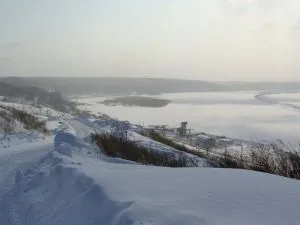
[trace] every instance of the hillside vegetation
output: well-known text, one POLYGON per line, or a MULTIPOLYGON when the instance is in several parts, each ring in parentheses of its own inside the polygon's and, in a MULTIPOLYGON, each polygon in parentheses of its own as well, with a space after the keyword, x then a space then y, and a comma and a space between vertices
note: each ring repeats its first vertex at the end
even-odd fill
POLYGON ((67 100, 58 92, 51 92, 35 87, 18 86, 11 84, 0 82, 0 96, 1 96, 5 97, 1 100, 4 101, 12 101, 15 99, 23 99, 38 105, 42 105, 49 106, 57 110, 65 112, 71 112, 75 110, 76 109, 75 104, 67 100))
POLYGON ((151 149, 144 146, 141 146, 134 142, 129 140, 124 140, 112 135, 104 134, 92 134, 92 141, 97 144, 98 147, 109 157, 125 159, 147 165, 150 165, 166 167, 196 167, 198 164, 184 154, 166 153, 159 151, 155 151, 151 149))
POLYGON ((24 111, 8 107, 0 106, 0 132, 2 132, 5 134, 11 134, 19 131, 23 129, 33 131, 37 131, 46 134, 49 132, 46 127, 46 126, 45 122, 39 119, 35 116, 28 113, 24 111))
POLYGON ((175 79, 144 78, 108 77, 77 77, 67 78, 63 77, 55 78, 51 77, 39 78, 29 78, 8 77, 0 79, 0 82, 23 86, 33 86, 40 87, 45 89, 54 88, 65 94, 89 94, 93 93, 104 94, 112 94, 125 95, 133 93, 144 94, 176 93, 181 92, 195 92, 219 90, 224 90, 224 88, 212 82, 200 81, 195 81, 175 79))
POLYGON ((130 106, 149 107, 157 108, 167 106, 167 105, 172 102, 169 100, 156 98, 152 97, 132 96, 123 96, 125 97, 120 97, 112 99, 108 99, 101 102, 99 103, 112 106, 119 105, 130 106))
POLYGON ((268 173, 282 176, 286 177, 300 180, 300 156, 299 151, 294 150, 284 149, 275 144, 263 145, 258 145, 249 150, 249 154, 237 156, 232 154, 226 149, 223 153, 215 154, 208 151, 204 152, 192 150, 185 146, 177 143, 165 137, 154 131, 150 131, 150 132, 142 134, 149 137, 154 140, 164 144, 172 147, 182 152, 188 153, 202 158, 205 158, 210 161, 212 167, 226 168, 239 169, 244 169, 268 173))

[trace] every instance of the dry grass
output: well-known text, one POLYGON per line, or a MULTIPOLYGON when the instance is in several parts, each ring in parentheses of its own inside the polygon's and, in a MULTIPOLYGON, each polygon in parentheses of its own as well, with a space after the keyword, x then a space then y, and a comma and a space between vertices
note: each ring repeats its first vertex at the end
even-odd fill
POLYGON ((0 111, 0 115, 1 121, 0 126, 2 131, 7 134, 10 134, 16 131, 16 121, 19 121, 22 125, 23 123, 23 128, 27 130, 33 130, 46 134, 49 132, 46 127, 46 126, 45 122, 40 120, 36 117, 24 111, 8 107, 3 107, 2 105, 2 110, 0 111))
POLYGON ((259 145, 255 146, 250 150, 250 154, 246 157, 233 155, 227 150, 217 155, 215 154, 205 154, 201 152, 197 152, 189 149, 182 145, 176 143, 169 139, 162 136, 155 131, 151 131, 143 134, 159 142, 174 148, 180 151, 192 154, 202 158, 206 158, 210 163, 212 167, 226 168, 243 169, 251 170, 273 174, 295 179, 300 179, 300 155, 298 149, 289 149, 288 146, 281 144, 282 145, 272 143, 267 145, 259 145))
POLYGON ((137 145, 135 142, 124 140, 114 136, 106 134, 92 134, 92 139, 94 143, 96 143, 99 148, 103 150, 106 155, 111 157, 124 159, 136 162, 147 165, 150 165, 166 167, 186 167, 197 166, 184 154, 166 153, 155 151, 142 146, 137 145))

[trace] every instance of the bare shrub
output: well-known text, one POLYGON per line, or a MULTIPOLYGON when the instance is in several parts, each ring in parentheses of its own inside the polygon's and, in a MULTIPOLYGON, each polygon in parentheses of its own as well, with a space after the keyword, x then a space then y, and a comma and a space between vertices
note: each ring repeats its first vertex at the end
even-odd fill
POLYGON ((137 162, 142 164, 159 166, 166 167, 187 167, 196 166, 194 162, 185 155, 184 154, 166 153, 152 150, 142 146, 137 145, 136 143, 128 140, 124 140, 119 138, 112 135, 104 134, 92 134, 92 141, 98 145, 104 152, 107 156, 124 159, 137 162))
POLYGON ((148 137, 156 141, 166 145, 172 147, 177 150, 187 153, 203 158, 207 158, 207 154, 206 154, 202 152, 198 152, 191 150, 190 149, 186 147, 182 144, 175 143, 175 142, 165 137, 164 137, 158 133, 153 130, 149 131, 146 136, 145 133, 141 134, 148 137))
POLYGON ((291 178, 300 179, 300 156, 299 152, 290 152, 289 151, 288 156, 289 168, 288 166, 287 170, 289 173, 289 177, 291 178))
POLYGON ((281 140, 275 143, 261 143, 257 142, 253 144, 252 149, 247 150, 251 152, 245 156, 243 155, 242 151, 240 156, 233 155, 226 149, 221 153, 216 154, 212 153, 205 154, 201 152, 194 151, 189 149, 183 145, 178 144, 169 139, 162 136, 154 131, 147 132, 147 136, 159 142, 174 148, 180 151, 192 154, 202 158, 206 158, 210 163, 212 167, 226 168, 243 169, 251 170, 273 174, 295 179, 300 179, 300 155, 298 149, 293 146, 287 145, 281 140))
POLYGON ((232 156, 226 148, 224 152, 221 156, 212 156, 211 158, 216 162, 219 167, 224 168, 241 168, 240 161, 232 156))
POLYGON ((283 149, 275 143, 267 145, 257 145, 256 148, 252 149, 249 156, 244 160, 230 156, 226 151, 222 157, 215 158, 215 161, 219 162, 219 165, 224 168, 232 168, 247 169, 262 172, 273 174, 295 179, 300 179, 300 156, 298 151, 291 152, 283 151, 289 149, 283 149))
POLYGON ((46 127, 46 123, 45 122, 40 120, 35 116, 28 113, 24 111, 8 107, 4 107, 2 106, 3 111, 0 111, 0 117, 2 120, 1 124, 1 128, 5 134, 9 134, 15 131, 16 121, 22 122, 24 129, 29 130, 35 130, 46 134, 49 132, 46 127))

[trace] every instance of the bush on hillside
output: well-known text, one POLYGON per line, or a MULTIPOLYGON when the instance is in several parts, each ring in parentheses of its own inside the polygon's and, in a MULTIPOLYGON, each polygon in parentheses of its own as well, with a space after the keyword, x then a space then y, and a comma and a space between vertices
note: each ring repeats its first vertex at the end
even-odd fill
POLYGON ((124 159, 136 162, 143 164, 150 165, 166 167, 185 167, 196 166, 194 162, 184 154, 166 153, 161 152, 152 150, 142 146, 137 145, 135 142, 121 139, 112 135, 104 134, 92 134, 92 139, 94 143, 96 143, 98 147, 102 149, 106 155, 111 157, 124 159))
POLYGON ((55 109, 60 111, 67 112, 77 112, 76 105, 75 103, 68 100, 64 98, 60 92, 56 91, 52 92, 48 91, 35 87, 18 86, 6 83, 0 82, 0 96, 4 96, 4 101, 7 100, 11 100, 15 98, 18 99, 24 99, 24 100, 32 102, 37 105, 41 105, 50 106, 55 109))
POLYGON ((153 130, 150 131, 146 133, 142 133, 142 135, 146 136, 156 141, 166 145, 172 147, 177 150, 187 153, 203 158, 207 158, 207 155, 202 152, 198 152, 191 150, 190 149, 186 147, 182 144, 175 143, 175 142, 165 137, 164 137, 158 133, 153 130))
POLYGON ((212 167, 226 168, 241 169, 245 169, 268 173, 282 176, 295 179, 300 179, 300 153, 297 151, 286 151, 275 144, 263 145, 259 145, 255 146, 250 152, 252 153, 245 157, 242 155, 239 157, 231 154, 227 149, 222 153, 215 154, 211 153, 204 154, 203 152, 199 152, 195 151, 189 149, 183 145, 178 144, 171 140, 166 138, 153 130, 149 132, 143 132, 143 135, 147 136, 159 142, 174 148, 180 151, 192 154, 209 160, 212 167))
POLYGON ((5 134, 9 134, 15 131, 16 121, 19 121, 22 125, 23 123, 23 128, 27 130, 33 130, 46 134, 49 132, 44 121, 39 120, 36 116, 30 114, 24 111, 2 106, 1 108, 0 115, 1 121, 0 123, 1 129, 5 134))

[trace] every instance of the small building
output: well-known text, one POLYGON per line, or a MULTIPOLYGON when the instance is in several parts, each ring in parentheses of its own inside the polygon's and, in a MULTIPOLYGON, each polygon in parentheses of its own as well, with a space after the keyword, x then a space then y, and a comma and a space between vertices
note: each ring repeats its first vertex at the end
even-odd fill
POLYGON ((200 134, 196 136, 196 145, 197 145, 202 148, 206 150, 208 150, 212 148, 212 147, 216 145, 216 140, 215 138, 200 134))
POLYGON ((180 128, 178 128, 179 137, 180 136, 186 136, 187 134, 187 124, 189 123, 185 122, 181 122, 181 124, 180 128))

